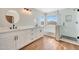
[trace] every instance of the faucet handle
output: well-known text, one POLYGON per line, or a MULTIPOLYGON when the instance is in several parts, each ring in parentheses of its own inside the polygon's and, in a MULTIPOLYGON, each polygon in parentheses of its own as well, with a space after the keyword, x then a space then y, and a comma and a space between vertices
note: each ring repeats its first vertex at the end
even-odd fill
POLYGON ((12 27, 9 28, 12 29, 12 27))
POLYGON ((17 26, 14 28, 17 29, 17 26))

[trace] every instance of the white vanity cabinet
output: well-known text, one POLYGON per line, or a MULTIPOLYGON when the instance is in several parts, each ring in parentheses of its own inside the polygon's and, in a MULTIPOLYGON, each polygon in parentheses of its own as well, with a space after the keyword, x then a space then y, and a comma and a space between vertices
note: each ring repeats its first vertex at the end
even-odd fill
POLYGON ((37 39, 43 36, 43 32, 42 28, 38 28, 37 31, 36 35, 37 33, 36 38, 37 39))
POLYGON ((21 31, 17 31, 17 36, 16 45, 16 49, 19 49, 27 45, 27 43, 28 45, 31 38, 31 30, 29 29, 28 29, 21 31))
POLYGON ((0 34, 0 50, 6 50, 4 49, 8 50, 11 50, 16 48, 15 45, 15 38, 13 34, 11 33, 2 33, 4 34, 0 34))
POLYGON ((16 43, 16 48, 19 49, 23 47, 36 40, 43 36, 43 30, 42 32, 43 28, 32 28, 30 29, 29 29, 24 30, 20 31, 15 32, 17 33, 16 38, 17 36, 16 43))
POLYGON ((31 33, 32 33, 30 29, 26 29, 26 30, 15 31, 3 33, 0 33, 0 50, 10 50, 19 49, 25 46, 30 43, 31 39, 31 33))
POLYGON ((33 29, 33 39, 35 40, 41 38, 39 37, 43 37, 43 28, 42 27, 38 27, 38 28, 33 29))
POLYGON ((28 29, 18 30, 5 32, 1 33, 0 34, 0 50, 14 50, 17 49, 15 50, 20 49, 23 47, 36 40, 43 36, 42 29, 44 28, 30 28, 28 29))

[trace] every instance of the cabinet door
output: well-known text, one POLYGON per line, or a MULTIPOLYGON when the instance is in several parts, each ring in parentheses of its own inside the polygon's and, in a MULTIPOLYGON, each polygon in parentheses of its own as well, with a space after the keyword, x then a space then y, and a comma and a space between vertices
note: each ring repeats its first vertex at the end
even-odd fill
POLYGON ((43 28, 39 28, 38 31, 38 38, 43 37, 43 28))
POLYGON ((33 34, 33 38, 34 40, 38 39, 43 36, 43 33, 42 28, 36 28, 35 30, 34 28, 33 34))
POLYGON ((5 34, 1 34, 0 37, 0 50, 11 50, 15 49, 15 41, 13 36, 8 33, 7 34, 3 33, 5 34))
POLYGON ((29 30, 22 30, 24 31, 19 31, 17 32, 18 36, 16 37, 18 37, 16 42, 17 44, 16 43, 17 49, 19 49, 23 47, 28 44, 29 44, 29 41, 31 38, 30 39, 31 35, 30 37, 31 33, 30 35, 31 31, 29 30))

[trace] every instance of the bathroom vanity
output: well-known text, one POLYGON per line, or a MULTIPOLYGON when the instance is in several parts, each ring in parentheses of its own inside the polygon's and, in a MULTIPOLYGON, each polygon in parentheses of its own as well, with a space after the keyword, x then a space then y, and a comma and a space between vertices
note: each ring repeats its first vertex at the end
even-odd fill
POLYGON ((40 38, 41 37, 43 37, 43 27, 33 27, 31 28, 20 29, 8 30, 1 30, 3 31, 0 30, 1 31, 0 34, 0 50, 10 50, 19 49, 23 47, 36 40, 40 38))

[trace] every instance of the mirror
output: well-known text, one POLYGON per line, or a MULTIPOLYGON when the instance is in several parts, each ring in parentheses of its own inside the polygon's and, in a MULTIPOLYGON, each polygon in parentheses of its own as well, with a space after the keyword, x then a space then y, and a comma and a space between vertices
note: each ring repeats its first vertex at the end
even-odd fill
POLYGON ((13 22, 14 18, 13 16, 9 16, 7 15, 5 16, 7 21, 10 23, 14 23, 14 20, 13 22))
POLYGON ((13 10, 9 10, 9 12, 8 10, 5 16, 6 20, 10 23, 17 23, 19 20, 19 15, 17 11, 13 10))

